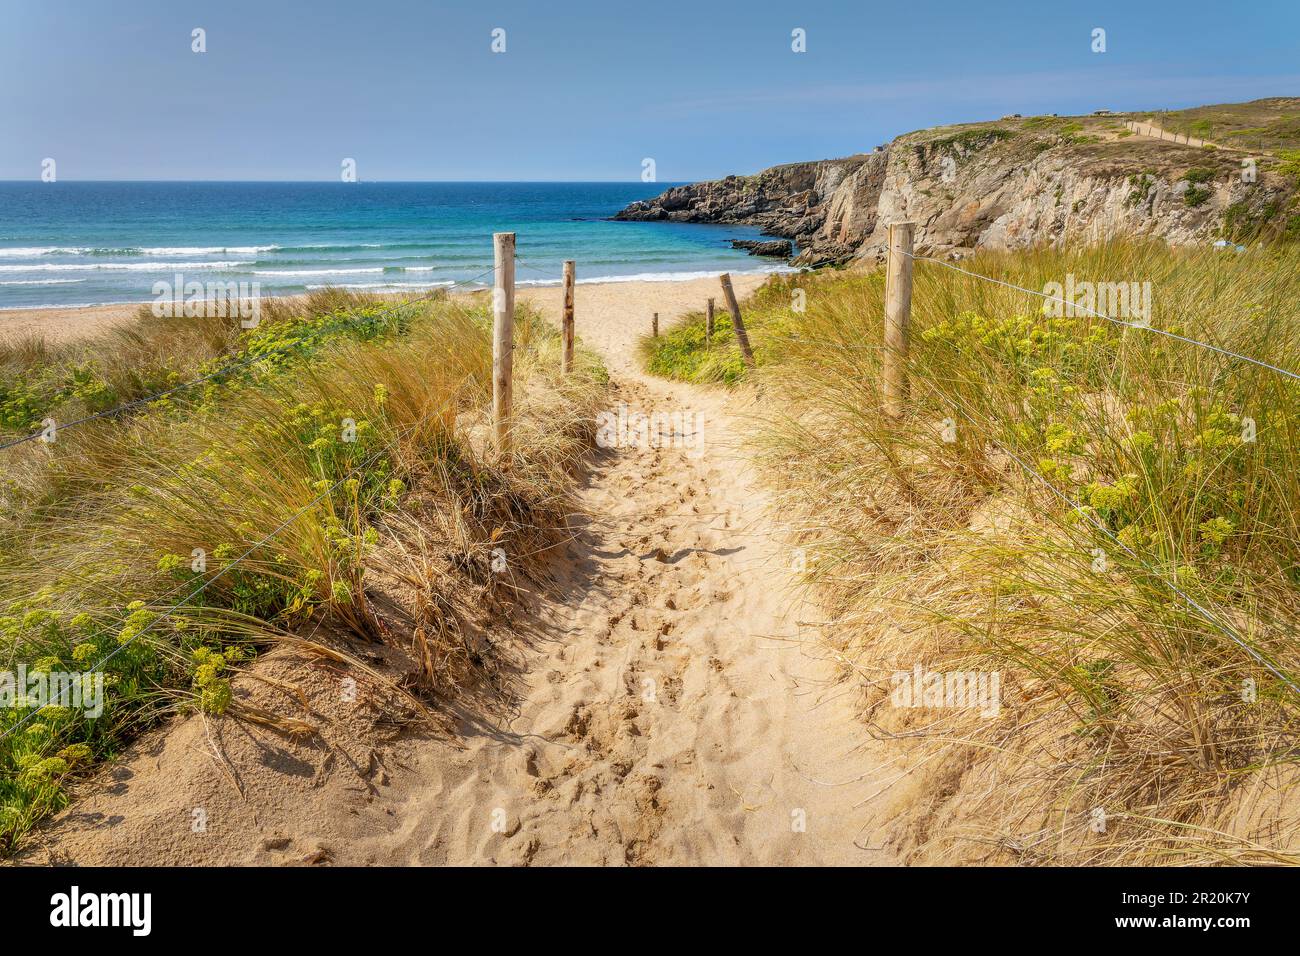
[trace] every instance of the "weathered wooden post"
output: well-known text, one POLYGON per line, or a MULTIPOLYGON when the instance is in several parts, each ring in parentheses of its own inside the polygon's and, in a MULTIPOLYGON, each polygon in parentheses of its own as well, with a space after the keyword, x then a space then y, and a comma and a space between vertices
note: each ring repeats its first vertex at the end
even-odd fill
POLYGON ((882 361, 882 389, 883 407, 886 414, 894 418, 900 417, 908 394, 907 365, 913 272, 913 238, 914 222, 891 223, 888 228, 888 257, 886 279, 886 307, 882 361))
POLYGON ((563 344, 562 363, 562 372, 566 375, 572 373, 574 350, 574 327, 575 273, 576 265, 574 260, 564 260, 563 265, 563 290, 562 339, 563 344))
POLYGON ((734 292, 729 274, 724 273, 719 277, 726 302, 730 312, 734 331, 738 341, 745 364, 751 369, 755 367, 755 361, 741 315, 740 309, 734 292))
POLYGON ((715 299, 711 297, 707 299, 706 320, 706 346, 710 344, 714 329, 715 311, 715 299))
POLYGON ((657 312, 652 315, 652 334, 656 339, 659 335, 659 316, 657 312))
POLYGON ((495 441, 498 452, 504 454, 510 451, 509 434, 512 410, 513 335, 514 315, 516 234, 510 233, 494 233, 495 283, 493 293, 493 420, 495 441))

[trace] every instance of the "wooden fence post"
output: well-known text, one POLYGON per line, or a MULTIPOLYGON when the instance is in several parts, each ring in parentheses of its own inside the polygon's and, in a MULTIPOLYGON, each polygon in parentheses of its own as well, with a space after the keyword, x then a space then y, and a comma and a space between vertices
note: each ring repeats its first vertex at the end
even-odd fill
POLYGON ((894 418, 901 417, 908 392, 907 364, 913 271, 913 222, 891 223, 888 228, 888 257, 886 279, 886 307, 882 359, 882 387, 883 407, 886 414, 894 418))
POLYGON ((656 339, 659 335, 659 316, 657 312, 652 315, 652 334, 656 339))
POLYGON ((498 452, 505 454, 510 450, 509 432, 512 409, 513 335, 514 315, 516 234, 511 233, 494 233, 495 283, 493 293, 493 420, 495 441, 498 452))
POLYGON ((711 297, 707 299, 706 320, 706 346, 710 344, 712 335, 714 330, 715 310, 715 299, 711 297))
POLYGON ((733 329, 737 338, 745 364, 751 369, 755 367, 755 361, 741 315, 740 309, 734 292, 729 274, 724 273, 719 277, 726 302, 732 318, 733 329))
POLYGON ((563 265, 563 290, 562 335, 563 346, 562 361, 562 372, 566 375, 572 373, 574 350, 574 293, 576 264, 574 260, 564 260, 563 265))

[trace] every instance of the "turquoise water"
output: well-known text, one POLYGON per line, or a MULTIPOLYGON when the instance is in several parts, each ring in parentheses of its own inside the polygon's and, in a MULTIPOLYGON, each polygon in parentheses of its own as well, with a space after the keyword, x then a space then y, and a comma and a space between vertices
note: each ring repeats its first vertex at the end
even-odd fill
POLYGON ((729 238, 756 238, 754 228, 660 223, 626 223, 605 221, 627 203, 656 195, 671 184, 619 183, 218 183, 0 182, 0 308, 151 301, 156 281, 255 282, 260 295, 296 294, 330 285, 369 291, 417 291, 457 283, 482 283, 492 264, 492 232, 516 231, 519 285, 558 282, 563 258, 577 259, 578 282, 639 279, 668 280, 722 272, 770 271, 782 266, 729 249, 729 238))

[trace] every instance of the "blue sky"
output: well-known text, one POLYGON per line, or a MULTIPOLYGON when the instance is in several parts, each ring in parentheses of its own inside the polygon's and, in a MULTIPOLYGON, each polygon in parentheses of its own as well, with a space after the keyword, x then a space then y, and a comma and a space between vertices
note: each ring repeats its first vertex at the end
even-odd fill
POLYGON ((644 157, 656 160, 658 181, 692 180, 754 171, 776 163, 853 154, 914 128, 1021 113, 1181 107, 1300 92, 1300 2, 985 2, 677 2, 441 2, 420 0, 0 0, 0 179, 38 179, 43 157, 56 158, 60 179, 338 180, 341 160, 355 157, 361 180, 636 180, 644 157), (1091 52, 1092 28, 1106 29, 1107 52, 1091 52), (191 52, 191 30, 206 30, 207 53, 191 52), (807 53, 791 52, 791 30, 806 30, 807 53), (506 53, 491 52, 492 29, 506 30, 506 53))

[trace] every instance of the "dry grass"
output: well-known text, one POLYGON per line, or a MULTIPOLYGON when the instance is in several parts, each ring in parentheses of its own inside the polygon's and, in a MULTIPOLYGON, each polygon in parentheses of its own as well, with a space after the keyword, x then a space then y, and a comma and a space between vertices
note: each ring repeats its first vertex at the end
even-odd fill
POLYGON ((1244 149, 1294 149, 1300 147, 1300 97, 1274 97, 1242 103, 1204 106, 1173 112, 1152 114, 1151 118, 1168 130, 1244 149))
POLYGON ((0 438, 14 437, 36 430, 47 415, 64 422, 156 394, 209 370, 249 345, 267 341, 266 330, 305 332, 324 318, 376 313, 394 300, 337 289, 323 289, 301 297, 259 300, 260 316, 264 329, 260 336, 243 335, 238 315, 216 317, 183 314, 162 318, 155 316, 148 305, 141 306, 136 317, 92 336, 52 342, 35 332, 0 338, 0 438))
MULTIPOLYGON (((297 644, 321 625, 356 642, 399 641, 423 662, 403 691, 418 708, 472 679, 492 679, 492 656, 473 646, 467 617, 509 607, 516 582, 541 575, 547 550, 565 538, 573 478, 589 442, 604 373, 586 356, 574 376, 559 376, 557 335, 525 308, 516 322, 516 451, 504 459, 485 442, 491 383, 490 317, 484 303, 439 299, 380 313, 376 303, 317 303, 327 314, 263 312, 263 326, 232 340, 229 328, 194 323, 176 332, 198 353, 273 355, 185 403, 165 402, 126 418, 63 431, 54 444, 31 443, 9 450, 13 470, 0 523, 0 647, 11 667, 86 672, 100 664, 108 683, 104 716, 94 720, 68 707, 20 708, 4 712, 0 756, 0 840, 11 846, 42 816, 63 803, 66 784, 98 758, 111 755, 142 726, 180 705, 277 723, 273 715, 242 713, 229 674, 276 641, 297 644), (508 574, 492 568, 493 548, 507 557, 508 574)), ((85 352, 108 369, 118 358, 85 352)), ((346 646, 328 653, 349 659, 346 646)))
MULTIPOLYGON (((790 514, 801 515, 796 542, 807 551, 808 576, 831 611, 825 638, 863 691, 863 708, 873 732, 900 740, 901 761, 919 777, 922 807, 901 839, 913 860, 1043 863, 1267 862, 1300 860, 1300 819, 1294 787, 1300 653, 1294 637, 1300 618, 1300 385, 1292 379, 1194 346, 1090 318, 1049 318, 1039 299, 920 262, 914 295, 913 394, 902 422, 881 415, 878 391, 882 276, 803 276, 775 282, 746 314, 763 364, 759 380, 775 401, 762 450, 790 514), (909 707, 893 690, 919 664, 924 672, 999 673, 1001 713, 991 720, 976 707, 909 707), (790 308, 796 287, 807 295, 807 312, 790 308)), ((1300 257, 1293 249, 1241 255, 1114 245, 1104 248, 979 257, 963 266, 1031 289, 1066 280, 1152 282, 1155 325, 1294 369, 1300 369, 1300 257)), ((724 378, 729 358, 701 358, 691 326, 662 344, 661 364, 697 378, 724 378)))

